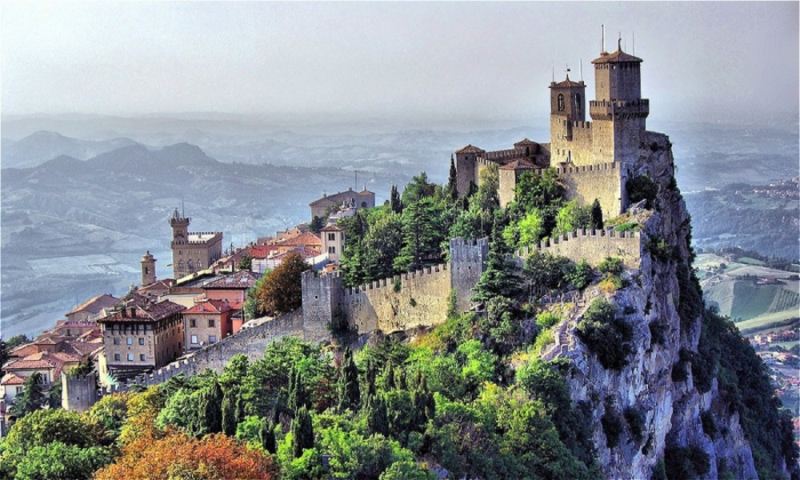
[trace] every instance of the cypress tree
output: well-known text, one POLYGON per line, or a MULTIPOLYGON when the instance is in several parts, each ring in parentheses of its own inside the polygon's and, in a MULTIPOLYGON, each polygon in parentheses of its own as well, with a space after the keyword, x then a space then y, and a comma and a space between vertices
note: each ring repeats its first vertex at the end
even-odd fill
POLYGON ((293 437, 292 451, 295 458, 302 456, 303 450, 314 447, 314 437, 313 426, 310 414, 306 408, 302 407, 298 411, 292 422, 291 429, 293 437))
POLYGON ((450 199, 454 201, 458 199, 457 182, 457 173, 453 156, 451 156, 449 175, 447 188, 447 192, 450 199))
POLYGON ((271 453, 275 453, 276 449, 276 441, 274 431, 274 424, 266 419, 262 419, 261 425, 261 429, 259 432, 259 438, 261 445, 267 452, 271 453))
POLYGON ((371 433, 379 433, 388 436, 389 430, 388 420, 385 402, 382 395, 376 395, 369 403, 366 408, 367 426, 371 433))
POLYGON ((358 370, 355 364, 351 350, 348 348, 345 352, 343 361, 339 371, 338 387, 339 399, 339 410, 342 411, 346 409, 356 410, 360 400, 360 391, 358 381, 358 370))
POLYGON ((291 411, 296 411, 302 407, 307 406, 308 402, 304 384, 301 378, 299 371, 293 371, 290 375, 289 395, 288 406, 291 411))
POLYGON ((23 392, 17 396, 15 403, 11 407, 11 412, 19 418, 38 409, 42 408, 46 400, 42 384, 42 377, 40 373, 35 372, 24 381, 23 388, 23 392))
POLYGON ((599 203, 598 199, 595 199, 592 205, 591 212, 591 228, 596 229, 603 229, 604 227, 603 215, 601 207, 599 203))
POLYGON ((237 426, 236 419, 236 409, 234 395, 232 390, 225 392, 222 402, 222 414, 221 418, 222 428, 222 432, 226 435, 231 436, 235 435, 237 426))
POLYGON ((401 368, 396 368, 394 374, 395 382, 397 386, 397 389, 402 390, 407 390, 407 385, 406 378, 404 370, 401 368))
POLYGON ((435 401, 433 395, 428 388, 426 379, 423 375, 420 379, 416 388, 412 394, 412 399, 417 417, 417 426, 422 427, 428 420, 433 418, 435 414, 435 401))
POLYGON ((395 213, 402 213, 403 208, 399 192, 396 185, 392 185, 390 193, 390 204, 391 210, 395 213))
POLYGON ((376 384, 377 370, 373 361, 368 359, 365 375, 366 391, 367 389, 366 395, 367 401, 376 394, 376 384))
POLYGON ((513 298, 520 290, 520 279, 517 272, 518 268, 512 257, 512 252, 502 236, 503 226, 499 219, 495 218, 492 229, 486 270, 482 274, 479 281, 474 290, 473 300, 484 303, 494 297, 501 296, 513 298))
POLYGON ((217 433, 221 431, 222 425, 221 411, 223 394, 221 387, 218 382, 215 381, 210 389, 203 397, 203 409, 201 421, 204 425, 209 433, 217 433))
POLYGON ((236 399, 235 405, 236 419, 237 424, 245 419, 246 414, 245 413, 245 403, 243 399, 241 394, 237 394, 236 399))
POLYGON ((396 383, 394 373, 394 368, 390 360, 386 365, 384 372, 384 376, 383 381, 385 390, 390 390, 396 388, 396 383))

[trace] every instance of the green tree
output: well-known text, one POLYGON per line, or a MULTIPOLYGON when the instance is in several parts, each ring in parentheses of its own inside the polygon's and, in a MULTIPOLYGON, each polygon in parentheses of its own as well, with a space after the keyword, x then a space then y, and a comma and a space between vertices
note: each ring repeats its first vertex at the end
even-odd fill
POLYGON ((441 252, 440 245, 444 238, 441 225, 439 221, 441 217, 441 208, 433 198, 426 197, 416 202, 408 203, 404 200, 404 208, 402 216, 404 244, 399 254, 395 259, 394 268, 400 271, 409 271, 418 269, 427 264, 436 263, 441 260, 441 252))
POLYGON ((112 455, 108 449, 103 447, 95 447, 83 448, 73 445, 68 445, 57 441, 41 445, 37 445, 27 452, 17 465, 15 479, 20 480, 70 480, 91 479, 95 471, 111 461, 112 455))
POLYGON ((402 213, 403 208, 399 192, 396 185, 392 185, 390 193, 390 205, 391 211, 397 214, 402 213))
POLYGON ((603 213, 598 199, 595 199, 592 205, 591 209, 591 213, 590 228, 598 230, 604 228, 603 213))
POLYGON ((45 403, 46 399, 42 383, 43 381, 40 373, 35 372, 26 379, 23 385, 23 392, 17 396, 15 401, 10 410, 12 414, 19 418, 43 407, 45 403))
POLYGON ((306 408, 302 407, 298 411, 295 417, 292 421, 291 427, 292 439, 292 452, 295 459, 301 457, 305 449, 310 449, 314 447, 314 434, 311 416, 306 408))
POLYGON ((370 399, 366 407, 366 411, 367 427, 369 432, 381 434, 387 436, 390 431, 385 402, 382 394, 378 394, 370 399))
POLYGON ((247 254, 243 254, 240 258, 237 268, 240 270, 250 270, 252 266, 252 258, 251 256, 247 254))
POLYGON ((203 409, 203 415, 206 428, 209 433, 218 433, 222 431, 222 410, 223 392, 219 383, 215 381, 211 387, 202 397, 201 405, 203 409))
POLYGON ((266 419, 261 419, 261 428, 259 432, 259 438, 260 444, 264 450, 272 454, 276 453, 276 440, 274 430, 274 426, 271 421, 269 421, 266 419))
POLYGON ((423 199, 434 196, 437 188, 436 184, 429 182, 426 172, 422 171, 419 175, 413 177, 411 182, 408 183, 405 188, 402 195, 402 204, 404 209, 410 204, 419 202, 423 199))
POLYGON ((345 350, 343 361, 339 371, 338 383, 339 407, 340 412, 347 409, 357 411, 360 401, 360 395, 358 373, 358 369, 354 361, 351 350, 349 348, 345 350))
POLYGON ((359 252, 363 276, 362 281, 366 282, 389 277, 397 273, 394 267, 395 258, 399 255, 403 245, 403 221, 401 216, 390 212, 383 212, 375 217, 370 223, 369 228, 362 242, 363 246, 359 252))
POLYGON ((556 217, 556 225, 555 234, 568 234, 580 228, 584 228, 590 225, 591 219, 591 209, 579 206, 577 200, 571 200, 558 210, 556 217))
POLYGON ((406 460, 392 463, 380 476, 378 480, 433 480, 437 478, 433 473, 418 465, 416 462, 406 460))
POLYGON ((486 268, 474 289, 473 300, 484 303, 495 296, 514 297, 519 291, 519 281, 518 269, 512 257, 512 252, 502 237, 502 226, 499 220, 495 220, 490 241, 486 268))
POLYGON ((321 230, 325 225, 325 219, 315 215, 309 225, 309 229, 315 234, 319 234, 321 230))
POLYGON ((47 393, 47 404, 49 408, 61 408, 62 404, 62 384, 59 377, 58 381, 54 382, 47 393))
POLYGON ((458 196, 457 183, 457 173, 454 159, 452 155, 451 155, 449 172, 447 188, 447 194, 449 198, 453 201, 457 200, 458 196))
POLYGON ((229 390, 224 393, 221 405, 221 425, 223 433, 229 436, 235 435, 237 425, 236 396, 237 396, 234 390, 229 390))
POLYGON ((526 212, 536 208, 542 209, 558 202, 564 197, 564 189, 560 182, 556 171, 552 167, 544 170, 541 174, 530 172, 523 173, 520 177, 515 190, 515 202, 526 212))

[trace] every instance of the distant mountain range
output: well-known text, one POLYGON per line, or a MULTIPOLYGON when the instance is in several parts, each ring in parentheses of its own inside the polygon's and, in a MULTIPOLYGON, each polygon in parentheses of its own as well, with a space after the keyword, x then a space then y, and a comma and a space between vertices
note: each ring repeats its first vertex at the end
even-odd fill
POLYGON ((50 131, 38 131, 16 141, 5 138, 2 139, 2 157, 0 161, 2 168, 23 168, 37 166, 57 156, 66 155, 82 160, 88 159, 97 155, 123 147, 138 144, 133 140, 126 138, 116 138, 98 141, 85 140, 69 137, 50 131))

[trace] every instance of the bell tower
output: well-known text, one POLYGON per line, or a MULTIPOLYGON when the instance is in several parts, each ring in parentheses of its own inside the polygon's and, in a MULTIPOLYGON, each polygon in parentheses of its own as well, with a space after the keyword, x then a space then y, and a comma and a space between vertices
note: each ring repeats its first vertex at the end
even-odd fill
POLYGON ((551 112, 550 116, 551 136, 551 163, 572 161, 571 143, 573 139, 573 130, 576 126, 576 121, 580 124, 585 124, 585 83, 581 81, 577 82, 570 79, 567 72, 565 80, 560 82, 551 82, 550 86, 551 112))
POLYGON ((142 257, 141 262, 141 286, 151 285, 149 284, 155 283, 156 279, 155 266, 156 260, 149 251, 146 251, 146 254, 142 257))

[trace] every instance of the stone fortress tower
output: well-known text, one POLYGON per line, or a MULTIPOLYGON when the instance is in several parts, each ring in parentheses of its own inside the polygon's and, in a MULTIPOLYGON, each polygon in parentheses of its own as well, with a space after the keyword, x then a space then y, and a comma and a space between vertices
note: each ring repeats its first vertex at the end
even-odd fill
POLYGON ((188 229, 191 219, 178 212, 176 207, 169 221, 173 231, 171 246, 173 261, 173 272, 175 280, 207 268, 222 256, 222 232, 189 232, 188 229))
POLYGON ((519 176, 527 171, 539 172, 548 167, 555 168, 567 191, 568 198, 574 198, 584 205, 599 200, 605 216, 616 216, 627 209, 627 195, 625 189, 628 168, 637 161, 646 129, 645 120, 649 113, 649 101, 641 97, 640 59, 623 51, 619 40, 617 50, 611 53, 604 51, 593 61, 595 76, 595 99, 589 102, 590 121, 586 121, 586 83, 566 77, 564 81, 550 83, 550 143, 537 143, 527 139, 516 143, 513 149, 488 152, 471 144, 455 152, 458 193, 463 195, 480 182, 480 172, 492 164, 499 168, 499 195, 502 207, 512 201, 519 176))
POLYGON ((155 268, 156 260, 153 256, 148 250, 142 258, 141 261, 141 286, 146 286, 156 282, 156 275, 155 268))

